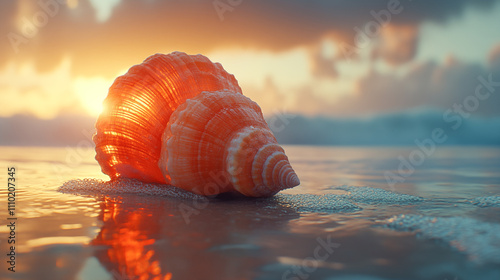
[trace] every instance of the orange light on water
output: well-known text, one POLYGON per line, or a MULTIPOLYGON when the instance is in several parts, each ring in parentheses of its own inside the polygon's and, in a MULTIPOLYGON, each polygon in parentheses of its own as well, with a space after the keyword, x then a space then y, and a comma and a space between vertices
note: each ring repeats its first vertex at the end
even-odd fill
POLYGON ((129 212, 122 209, 119 201, 114 199, 105 198, 101 205, 101 213, 100 217, 105 225, 101 230, 97 237, 90 243, 95 246, 100 246, 104 245, 107 249, 101 254, 98 257, 105 267, 112 272, 120 271, 123 276, 127 276, 134 279, 171 279, 171 273, 167 273, 163 275, 159 261, 154 259, 156 252, 147 247, 155 243, 154 239, 148 237, 142 230, 143 213, 139 208, 137 212, 129 212))

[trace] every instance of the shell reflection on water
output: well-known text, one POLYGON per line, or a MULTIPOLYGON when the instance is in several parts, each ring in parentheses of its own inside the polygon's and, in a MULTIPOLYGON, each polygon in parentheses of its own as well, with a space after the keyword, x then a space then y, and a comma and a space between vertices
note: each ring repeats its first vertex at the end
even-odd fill
POLYGON ((242 233, 249 231, 278 232, 285 230, 290 220, 299 218, 299 214, 291 208, 279 204, 273 200, 260 201, 244 200, 239 201, 225 200, 207 204, 203 209, 199 210, 203 202, 197 202, 158 198, 126 195, 112 198, 106 197, 100 203, 101 209, 99 217, 103 224, 100 231, 91 244, 95 249, 95 255, 103 266, 115 277, 119 276, 125 279, 247 279, 254 275, 247 274, 265 264, 276 261, 275 253, 269 253, 242 233), (143 204, 148 206, 137 208, 143 204))

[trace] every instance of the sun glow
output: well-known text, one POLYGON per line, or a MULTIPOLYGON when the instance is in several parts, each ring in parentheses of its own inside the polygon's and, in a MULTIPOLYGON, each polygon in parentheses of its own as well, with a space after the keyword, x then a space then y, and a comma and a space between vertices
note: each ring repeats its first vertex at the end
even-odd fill
POLYGON ((92 116, 98 116, 102 112, 103 108, 103 102, 108 92, 108 90, 112 82, 100 77, 93 77, 91 78, 77 77, 73 83, 74 91, 76 95, 80 101, 83 108, 92 116))

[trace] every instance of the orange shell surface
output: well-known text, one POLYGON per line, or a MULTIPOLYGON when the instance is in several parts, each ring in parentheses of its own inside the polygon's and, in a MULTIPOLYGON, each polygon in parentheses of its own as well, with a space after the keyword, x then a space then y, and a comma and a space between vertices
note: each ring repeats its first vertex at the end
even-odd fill
POLYGON ((290 165, 286 156, 265 121, 260 108, 256 103, 241 94, 228 91, 204 92, 182 104, 172 115, 162 139, 163 143, 159 166, 168 181, 175 186, 202 195, 212 195, 232 191, 236 191, 247 196, 260 197, 273 195, 283 189, 294 187, 299 184, 298 178, 290 165))
POLYGON ((133 66, 126 74, 117 78, 109 90, 108 95, 104 102, 104 109, 96 123, 96 133, 93 139, 96 145, 96 158, 105 174, 109 175, 112 180, 119 177, 135 178, 145 182, 169 183, 162 174, 158 164, 162 147, 162 136, 172 113, 188 99, 192 98, 204 91, 219 91, 226 90, 236 93, 241 93, 241 89, 233 75, 226 72, 219 63, 212 63, 206 56, 198 55, 189 55, 179 52, 175 52, 167 55, 157 54, 148 57, 142 64, 133 66))

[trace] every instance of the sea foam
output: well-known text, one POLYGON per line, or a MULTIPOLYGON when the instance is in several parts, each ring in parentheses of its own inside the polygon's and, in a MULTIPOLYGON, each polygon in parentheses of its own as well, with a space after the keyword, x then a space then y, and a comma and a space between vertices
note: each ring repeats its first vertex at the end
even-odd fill
POLYGON ((133 179, 123 178, 119 178, 112 181, 105 181, 97 179, 76 179, 65 182, 58 190, 63 193, 79 194, 84 195, 100 195, 115 194, 119 195, 128 194, 133 194, 155 196, 164 196, 185 199, 198 199, 202 198, 201 196, 194 194, 173 186, 162 184, 146 183, 133 179))
POLYGON ((500 196, 490 196, 486 197, 480 197, 474 198, 471 202, 471 203, 480 207, 500 207, 500 196))
POLYGON ((340 186, 335 189, 343 190, 349 192, 346 194, 341 196, 352 201, 360 203, 371 204, 392 204, 403 205, 423 201, 423 198, 406 194, 402 194, 377 188, 366 187, 340 186))
MULTIPOLYGON (((367 187, 351 187, 344 186, 335 188, 349 192, 341 195, 329 194, 320 195, 312 194, 278 194, 273 198, 279 203, 303 212, 328 213, 346 213, 360 211, 363 209, 356 203, 377 204, 402 205, 422 201, 422 198, 410 195, 397 193, 375 188, 367 187)), ((147 196, 163 196, 190 200, 197 199, 202 199, 203 197, 173 186, 161 184, 146 183, 133 179, 121 178, 111 181, 105 181, 97 179, 76 179, 65 182, 59 189, 60 192, 65 193, 88 195, 107 195, 112 194, 116 195, 133 194, 147 196)))
POLYGON ((489 223, 466 217, 437 217, 417 215, 400 215, 387 220, 385 226, 395 230, 416 232, 419 238, 438 240, 445 242, 450 246, 468 255, 471 260, 482 263, 489 262, 500 263, 500 224, 489 223))
POLYGON ((278 194, 276 197, 279 203, 285 204, 289 205, 294 208, 301 212, 333 213, 348 212, 353 212, 362 210, 362 208, 354 204, 350 201, 338 195, 330 194, 319 195, 309 194, 278 194))

